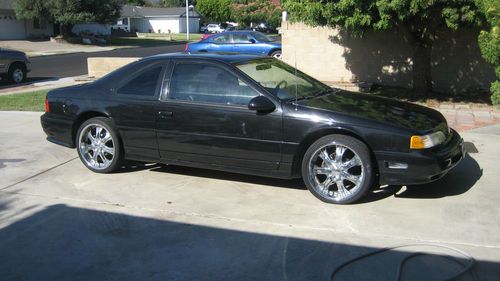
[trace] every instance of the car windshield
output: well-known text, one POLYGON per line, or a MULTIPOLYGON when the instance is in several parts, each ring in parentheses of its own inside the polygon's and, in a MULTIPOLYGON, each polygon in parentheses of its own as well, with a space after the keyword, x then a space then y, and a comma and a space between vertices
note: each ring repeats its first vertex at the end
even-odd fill
POLYGON ((271 42, 272 40, 267 36, 263 34, 258 32, 254 32, 253 35, 259 42, 271 42))
POLYGON ((282 100, 290 101, 296 98, 301 99, 305 99, 331 92, 333 89, 285 63, 276 59, 270 58, 262 58, 264 59, 259 59, 237 64, 236 66, 242 71, 268 90, 268 91, 282 100))

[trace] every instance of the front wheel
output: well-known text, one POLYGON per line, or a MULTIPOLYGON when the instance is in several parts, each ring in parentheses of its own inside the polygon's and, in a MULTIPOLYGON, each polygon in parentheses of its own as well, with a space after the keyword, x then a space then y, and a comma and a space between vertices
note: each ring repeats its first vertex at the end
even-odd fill
POLYGON ((302 176, 305 183, 310 192, 319 199, 327 203, 346 204, 354 202, 361 198, 370 189, 373 179, 373 169, 369 149, 364 143, 354 138, 343 135, 329 135, 319 139, 311 145, 305 154, 302 163, 302 176))
POLYGON ((100 173, 108 173, 113 171, 120 167, 123 155, 121 145, 117 135, 114 130, 112 124, 108 118, 100 117, 96 117, 88 120, 81 125, 77 134, 77 148, 80 159, 86 167, 92 171, 100 173))

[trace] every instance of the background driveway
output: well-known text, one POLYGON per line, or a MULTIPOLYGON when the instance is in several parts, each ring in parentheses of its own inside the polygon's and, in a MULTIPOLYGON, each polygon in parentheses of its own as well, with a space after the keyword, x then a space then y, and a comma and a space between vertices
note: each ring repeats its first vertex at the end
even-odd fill
MULTIPOLYGON (((360 204, 341 206, 324 204, 310 194, 300 181, 287 181, 203 170, 153 164, 129 164, 118 173, 107 175, 91 173, 81 164, 76 152, 47 142, 39 124, 40 113, 0 112, 0 280, 329 280, 333 269, 347 259, 372 250, 395 245, 417 243, 437 243, 451 246, 470 253, 478 262, 475 270, 480 280, 500 280, 500 171, 499 126, 476 132, 463 133, 472 153, 446 177, 432 184, 382 190, 372 193, 360 204)), ((402 258, 409 253, 424 251, 431 254, 411 259, 405 268, 403 280, 439 280, 457 271, 460 266, 440 256, 451 252, 440 249, 421 246, 391 251, 356 263, 342 271, 336 280, 392 280, 402 258)), ((475 280, 473 275, 465 275, 461 280, 475 280)))

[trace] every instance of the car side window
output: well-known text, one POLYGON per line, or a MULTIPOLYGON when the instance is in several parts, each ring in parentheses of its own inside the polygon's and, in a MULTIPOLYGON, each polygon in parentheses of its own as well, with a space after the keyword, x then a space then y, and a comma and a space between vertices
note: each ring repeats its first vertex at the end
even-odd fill
POLYGON ((229 34, 224 34, 213 38, 213 42, 221 44, 224 43, 230 43, 230 41, 229 34))
POLYGON ((234 33, 233 36, 233 42, 236 43, 250 43, 250 38, 248 34, 244 33, 234 33))
POLYGON ((144 71, 134 78, 125 84, 117 90, 117 93, 121 95, 130 95, 148 97, 154 97, 156 90, 158 81, 162 70, 162 66, 157 66, 144 71))
POLYGON ((179 63, 174 67, 170 83, 169 99, 204 103, 208 103, 243 106, 247 106, 251 99, 260 94, 257 92, 236 76, 222 68, 213 65, 197 63, 179 63))

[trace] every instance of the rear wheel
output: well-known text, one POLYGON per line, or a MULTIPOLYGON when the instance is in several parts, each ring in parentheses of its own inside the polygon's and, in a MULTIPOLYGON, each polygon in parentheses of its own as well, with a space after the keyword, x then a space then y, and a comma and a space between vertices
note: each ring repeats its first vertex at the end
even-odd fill
POLYGON ((15 63, 10 66, 8 73, 8 78, 10 82, 17 84, 17 83, 21 83, 26 81, 26 73, 27 75, 26 67, 24 64, 20 63, 15 63))
POLYGON ((109 119, 102 117, 96 117, 88 120, 81 125, 77 134, 77 149, 80 159, 87 168, 95 172, 102 173, 108 173, 113 171, 120 167, 123 157, 122 148, 118 137, 109 119))
POLYGON ((269 55, 274 58, 280 59, 282 58, 282 54, 281 50, 276 50, 278 51, 274 51, 269 55))
POLYGON ((368 147, 362 142, 354 138, 343 135, 330 135, 321 138, 312 144, 306 152, 302 162, 302 176, 305 183, 310 192, 322 201, 329 203, 346 204, 351 203, 361 198, 370 189, 373 179, 373 172, 370 154, 368 147))

